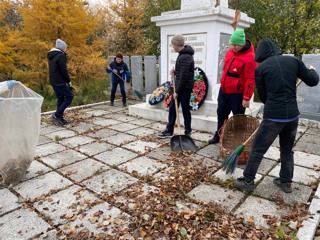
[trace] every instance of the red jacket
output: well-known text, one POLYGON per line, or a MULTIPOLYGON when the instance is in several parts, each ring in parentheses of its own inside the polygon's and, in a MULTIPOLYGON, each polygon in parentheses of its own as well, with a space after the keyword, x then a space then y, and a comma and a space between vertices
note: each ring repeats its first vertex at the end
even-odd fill
POLYGON ((255 70, 256 68, 254 47, 252 43, 247 40, 246 46, 240 52, 236 53, 231 49, 229 49, 225 57, 222 77, 221 78, 221 87, 223 92, 227 94, 236 94, 243 93, 243 99, 249 101, 253 94, 255 86, 255 70))

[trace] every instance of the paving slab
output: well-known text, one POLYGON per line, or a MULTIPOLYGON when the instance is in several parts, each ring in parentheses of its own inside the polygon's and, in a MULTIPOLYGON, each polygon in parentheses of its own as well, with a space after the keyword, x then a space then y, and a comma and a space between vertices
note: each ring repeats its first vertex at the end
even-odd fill
POLYGON ((319 169, 320 167, 320 156, 318 155, 311 154, 298 151, 295 151, 294 156, 294 160, 295 164, 300 166, 309 168, 314 169, 319 169))
POLYGON ((270 147, 264 156, 266 158, 275 160, 279 160, 280 158, 280 152, 279 148, 275 147, 270 147))
POLYGON ((86 135, 97 139, 104 140, 104 141, 108 139, 109 139, 109 137, 118 133, 119 132, 109 129, 105 128, 103 129, 91 132, 88 134, 86 135))
MULTIPOLYGON (((310 186, 311 185, 319 181, 320 173, 311 169, 306 168, 298 166, 295 166, 294 168, 294 172, 293 181, 297 183, 308 185, 310 186)), ((280 164, 278 164, 269 174, 270 176, 279 177, 280 168, 280 164)))
POLYGON ((319 137, 315 137, 315 135, 309 134, 304 134, 297 143, 294 149, 295 151, 299 151, 311 154, 320 155, 320 147, 319 149, 320 143, 320 139, 319 137))
POLYGON ((80 134, 91 131, 93 131, 99 126, 90 123, 82 122, 74 126, 68 127, 71 129, 79 133, 80 134))
POLYGON ((170 158, 171 151, 170 147, 166 146, 161 146, 163 147, 159 147, 153 150, 149 153, 146 155, 148 156, 156 159, 161 161, 165 161, 170 158))
POLYGON ((106 110, 112 113, 120 112, 124 111, 124 108, 115 106, 111 107, 110 107, 106 110))
POLYGON ((134 129, 127 132, 129 134, 139 137, 143 137, 155 134, 156 132, 155 130, 147 128, 141 127, 140 128, 134 129))
POLYGON ((76 132, 69 130, 65 130, 67 129, 51 133, 46 135, 46 137, 47 137, 53 140, 60 141, 62 139, 69 138, 77 135, 76 132))
POLYGON ((218 145, 209 145, 204 148, 198 151, 197 154, 210 158, 215 158, 213 159, 219 160, 220 158, 220 149, 218 145))
POLYGON ((96 118, 91 121, 96 125, 97 125, 105 127, 115 125, 123 123, 119 121, 114 119, 110 119, 99 117, 100 118, 96 118))
POLYGON ((41 126, 40 131, 40 135, 45 135, 55 132, 62 130, 66 129, 65 128, 52 125, 47 125, 49 126, 41 126))
POLYGON ((106 151, 111 150, 116 147, 114 147, 114 146, 104 142, 96 142, 89 144, 80 146, 74 149, 80 152, 89 156, 93 156, 106 151))
POLYGON ((38 144, 38 146, 49 143, 53 142, 53 140, 45 136, 40 136, 39 139, 37 146, 38 144))
POLYGON ((127 134, 123 133, 120 133, 113 135, 107 138, 106 139, 107 142, 115 145, 120 146, 124 144, 126 144, 136 140, 137 138, 134 136, 127 134))
POLYGON ((58 232, 57 230, 52 230, 50 231, 45 233, 39 236, 40 237, 36 240, 55 240, 59 239, 58 232))
POLYGON ((65 150, 65 151, 47 156, 41 158, 41 161, 53 168, 55 169, 60 168, 73 163, 84 159, 87 158, 86 156, 76 151, 72 150, 65 150))
POLYGON ((52 191, 55 191, 66 187, 73 184, 69 180, 61 176, 55 172, 51 172, 42 176, 29 180, 25 182, 21 183, 13 188, 16 192, 18 192, 22 197, 27 198, 33 199, 49 193, 52 191))
POLYGON ((104 152, 100 154, 95 156, 95 158, 111 166, 116 166, 126 162, 138 156, 138 155, 130 151, 126 150, 122 148, 115 148, 110 151, 104 152))
POLYGON ((132 123, 136 125, 145 127, 150 125, 150 124, 154 123, 154 121, 140 118, 135 118, 137 119, 133 122, 132 123))
MULTIPOLYGON (((222 169, 213 174, 214 177, 222 181, 234 180, 238 178, 243 177, 243 169, 239 168, 236 168, 234 173, 232 174, 226 174, 226 172, 222 169)), ((262 176, 263 175, 257 174, 255 180, 257 182, 261 180, 262 176)))
POLYGON ((97 117, 105 115, 111 113, 108 111, 106 111, 102 109, 88 109, 90 110, 86 110, 86 113, 92 117, 97 117))
POLYGON ((0 218, 0 231, 1 235, 0 238, 4 240, 21 240, 30 239, 46 231, 50 227, 45 221, 38 217, 36 213, 28 209, 19 209, 0 218))
MULTIPOLYGON (((258 169, 258 173, 262 175, 265 175, 271 171, 278 163, 277 161, 271 159, 263 158, 260 165, 258 169)), ((246 165, 239 165, 239 168, 244 169, 245 169, 246 165)))
POLYGON ((154 149, 161 146, 160 145, 160 144, 153 142, 149 142, 138 140, 139 141, 132 142, 123 146, 125 148, 129 149, 138 153, 143 154, 150 151, 150 150, 154 149))
POLYGON ((153 175, 155 173, 167 167, 167 165, 159 162, 155 160, 151 159, 147 157, 141 157, 130 161, 118 167, 121 169, 126 171, 130 173, 136 173, 141 176, 153 175))
POLYGON ((148 127, 153 129, 157 131, 161 131, 161 132, 165 130, 167 126, 166 125, 165 123, 155 122, 157 123, 155 123, 148 125, 148 127))
POLYGON ((80 182, 90 177, 99 173, 107 170, 110 169, 110 168, 103 164, 94 160, 90 159, 85 159, 85 160, 78 162, 63 168, 59 170, 63 175, 68 177, 77 182, 80 182))
POLYGON ((272 200, 279 197, 284 200, 284 202, 288 204, 301 203, 307 203, 312 193, 312 189, 308 186, 302 185, 295 183, 292 184, 293 192, 288 194, 281 191, 278 187, 273 184, 273 180, 274 178, 268 176, 267 175, 257 187, 254 192, 255 195, 260 196, 264 198, 272 200))
POLYGON ((60 224, 64 224, 75 218, 80 214, 84 212, 99 200, 91 193, 85 190, 83 190, 78 186, 74 185, 66 189, 58 192, 44 199, 33 204, 36 209, 50 219, 56 225, 60 224))
POLYGON ((197 201, 199 201, 205 203, 215 203, 219 204, 225 208, 226 210, 230 211, 241 201, 244 196, 244 194, 238 191, 235 191, 228 189, 223 188, 217 185, 211 185, 201 184, 188 193, 188 196, 197 201))
POLYGON ((139 180, 129 175, 114 169, 112 169, 108 171, 103 173, 83 182, 83 184, 87 186, 91 190, 101 194, 102 193, 110 194, 118 192, 137 182, 139 180))
POLYGON ((264 199, 252 196, 249 196, 240 206, 236 211, 235 214, 241 216, 242 216, 248 221, 246 222, 251 221, 252 216, 256 225, 259 226, 263 227, 268 228, 267 219, 263 216, 266 216, 275 217, 279 219, 281 215, 286 213, 286 209, 280 209, 274 202, 264 199))
POLYGON ((70 223, 67 227, 60 227, 64 232, 68 233, 68 231, 74 231, 75 229, 78 231, 84 230, 88 230, 93 233, 96 234, 102 233, 111 236, 117 232, 121 232, 128 228, 130 221, 130 217, 128 214, 124 213, 118 208, 114 207, 107 203, 102 203, 92 208, 85 212, 84 216, 79 216, 75 221, 70 223))
POLYGON ((171 176, 172 175, 173 175, 175 171, 176 171, 174 167, 168 167, 154 175, 153 176, 154 181, 157 185, 162 182, 165 181, 169 180, 171 176))
MULTIPOLYGON (((17 208, 21 206, 22 205, 18 203, 18 197, 11 192, 7 189, 6 188, 4 189, 0 189, 0 216, 17 208)), ((1 230, 1 226, 0 224, 0 228, 1 230)))
POLYGON ((200 142, 205 142, 207 143, 213 136, 212 134, 200 132, 195 132, 193 133, 192 134, 192 138, 195 140, 202 141, 200 142))
POLYGON ((115 130, 120 132, 124 132, 135 129, 136 128, 138 128, 138 126, 133 124, 127 123, 123 123, 119 124, 112 126, 109 127, 110 129, 115 130))
POLYGON ((70 148, 74 148, 79 146, 94 142, 95 140, 95 139, 85 136, 76 136, 76 137, 65 139, 59 143, 66 146, 70 148))
POLYGON ((61 152, 67 149, 63 146, 59 144, 55 143, 49 143, 47 144, 46 144, 39 146, 36 147, 36 155, 41 157, 56 153, 61 152))
POLYGON ((128 122, 133 121, 132 124, 133 124, 136 119, 136 118, 123 114, 113 114, 112 117, 113 118, 123 122, 128 122))
POLYGON ((51 169, 43 164, 35 160, 31 162, 31 164, 27 171, 25 177, 24 175, 23 181, 36 177, 40 175, 42 175, 51 171, 51 169))

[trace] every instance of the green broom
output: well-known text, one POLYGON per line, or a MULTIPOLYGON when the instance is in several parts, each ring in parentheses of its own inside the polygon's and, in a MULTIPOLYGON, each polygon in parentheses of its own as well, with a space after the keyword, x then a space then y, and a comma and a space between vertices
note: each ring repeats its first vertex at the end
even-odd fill
MULTIPOLYGON (((136 96, 141 100, 143 100, 144 95, 143 94, 143 93, 137 90, 134 90, 134 95, 136 96)), ((111 73, 114 74, 123 81, 126 82, 120 75, 114 72, 111 73)))
POLYGON ((224 160, 222 164, 223 168, 223 170, 225 170, 227 174, 232 173, 234 173, 235 170, 240 156, 244 150, 246 145, 250 142, 253 137, 255 136, 259 129, 259 126, 251 135, 247 140, 240 145, 224 160))

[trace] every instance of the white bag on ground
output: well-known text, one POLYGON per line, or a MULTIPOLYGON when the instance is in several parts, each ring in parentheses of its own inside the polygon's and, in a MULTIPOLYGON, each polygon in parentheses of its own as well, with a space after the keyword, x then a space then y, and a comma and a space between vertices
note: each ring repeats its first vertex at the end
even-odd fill
POLYGON ((12 80, 8 81, 0 82, 0 185, 7 185, 19 182, 25 175, 27 170, 35 156, 35 150, 38 143, 39 137, 41 118, 41 108, 43 100, 43 97, 39 95, 19 82, 12 80))

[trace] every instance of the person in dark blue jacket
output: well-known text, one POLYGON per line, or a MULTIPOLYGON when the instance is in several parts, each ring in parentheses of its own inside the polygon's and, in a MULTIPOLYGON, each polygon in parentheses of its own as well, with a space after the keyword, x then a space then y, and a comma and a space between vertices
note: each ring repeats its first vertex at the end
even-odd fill
POLYGON ((112 74, 112 79, 111 100, 111 106, 114 106, 115 94, 116 94, 118 83, 120 87, 122 98, 122 102, 124 107, 126 107, 126 98, 125 81, 130 83, 130 73, 127 65, 123 60, 123 55, 121 54, 117 54, 114 60, 109 66, 106 71, 111 74, 112 74))
POLYGON ((319 82, 319 76, 313 68, 308 69, 302 61, 294 57, 281 55, 280 51, 276 45, 269 39, 260 40, 256 53, 255 60, 260 64, 255 73, 256 86, 261 100, 264 104, 264 114, 263 119, 252 145, 248 163, 241 178, 237 179, 235 183, 236 188, 250 192, 254 190, 254 180, 258 169, 264 155, 277 137, 279 136, 280 142, 280 155, 281 167, 279 177, 274 179, 273 183, 286 193, 291 193, 292 189, 291 185, 294 171, 294 155, 292 150, 295 142, 299 119, 299 111, 297 101, 297 78, 301 79, 308 86, 316 86, 319 82))

